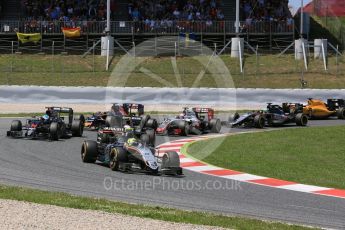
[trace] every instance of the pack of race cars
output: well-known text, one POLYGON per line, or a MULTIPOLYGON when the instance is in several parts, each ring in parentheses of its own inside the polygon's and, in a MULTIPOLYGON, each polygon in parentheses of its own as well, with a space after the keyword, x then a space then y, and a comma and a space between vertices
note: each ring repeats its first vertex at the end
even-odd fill
POLYGON ((210 133, 220 133, 223 123, 232 128, 241 127, 250 127, 259 128, 281 126, 288 124, 295 124, 299 126, 306 126, 309 119, 326 119, 332 117, 345 120, 345 103, 343 99, 330 99, 325 102, 310 98, 305 105, 298 103, 284 103, 280 105, 269 103, 265 109, 245 113, 241 115, 237 113, 230 115, 228 121, 222 121, 215 116, 215 111, 211 108, 183 108, 182 112, 176 116, 168 117, 159 122, 150 116, 144 114, 144 105, 131 103, 119 104, 113 104, 109 112, 97 112, 86 118, 82 115, 75 115, 72 108, 54 107, 47 107, 44 115, 27 119, 24 125, 19 119, 11 122, 10 130, 6 132, 8 137, 38 139, 44 138, 57 142, 60 138, 81 137, 85 128, 91 130, 97 130, 97 140, 86 140, 82 143, 81 152, 82 161, 86 163, 94 163, 98 161, 108 166, 112 171, 136 171, 155 174, 173 175, 177 176, 183 174, 178 154, 173 151, 161 153, 155 147, 156 135, 172 135, 177 136, 200 135, 210 133))

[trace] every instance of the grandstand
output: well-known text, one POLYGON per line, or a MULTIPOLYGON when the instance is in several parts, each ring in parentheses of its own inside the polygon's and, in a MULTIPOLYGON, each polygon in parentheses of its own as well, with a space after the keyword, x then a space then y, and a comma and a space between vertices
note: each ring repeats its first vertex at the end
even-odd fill
MULTIPOLYGON (((133 44, 154 36, 158 37, 170 35, 178 36, 182 35, 191 37, 213 47, 215 43, 220 50, 235 35, 235 0, 183 0, 179 1, 171 0, 111 0, 111 34, 127 49, 133 44)), ((65 1, 39 0, 18 0, 8 1, 0 0, 2 11, 0 15, 0 40, 9 42, 16 39, 16 33, 39 33, 43 35, 42 43, 37 45, 42 49, 46 46, 52 46, 52 39, 55 40, 55 46, 64 50, 78 41, 83 42, 81 49, 87 49, 92 43, 105 33, 106 0, 69 0, 65 1), (71 41, 63 36, 62 28, 71 28, 80 27, 82 37, 76 38, 71 41)), ((260 48, 269 50, 276 49, 280 50, 294 39, 294 23, 288 9, 288 1, 270 0, 263 1, 241 0, 241 35, 254 46, 258 45, 260 48)), ((26 46, 18 43, 16 45, 15 50, 19 50, 26 46)), ((0 46, 4 46, 2 41, 0 46)))

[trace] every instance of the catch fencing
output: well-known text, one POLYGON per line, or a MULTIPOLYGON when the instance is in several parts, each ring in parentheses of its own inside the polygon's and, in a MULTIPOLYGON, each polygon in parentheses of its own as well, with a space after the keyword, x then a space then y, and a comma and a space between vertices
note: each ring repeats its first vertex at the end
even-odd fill
MULTIPOLYGON (((153 35, 157 34, 174 35, 181 33, 190 33, 210 35, 235 34, 236 30, 234 21, 156 21, 148 23, 143 21, 133 22, 135 21, 112 21, 110 33, 114 35, 135 35, 146 34, 153 35)), ((100 35, 105 33, 106 23, 105 21, 47 21, 32 20, 28 21, 0 21, 0 34, 15 34, 16 32, 27 33, 40 33, 44 35, 62 35, 62 27, 80 27, 83 34, 92 35, 100 35)), ((269 21, 243 22, 240 23, 241 27, 241 33, 260 34, 268 33, 279 34, 283 33, 290 34, 294 33, 294 21, 269 21)))

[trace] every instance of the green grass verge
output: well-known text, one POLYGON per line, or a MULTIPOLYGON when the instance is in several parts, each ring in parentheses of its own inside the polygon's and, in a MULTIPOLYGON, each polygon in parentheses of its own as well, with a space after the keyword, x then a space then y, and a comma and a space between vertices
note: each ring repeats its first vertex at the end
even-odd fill
MULTIPOLYGON (((111 73, 104 70, 105 58, 97 56, 94 60, 91 56, 84 59, 77 55, 71 55, 65 56, 57 55, 53 57, 50 55, 31 55, 24 54, 20 55, 0 55, 0 85, 22 85, 65 86, 108 86, 111 73)), ((255 55, 246 56, 245 63, 245 74, 240 73, 238 60, 223 55, 221 58, 230 71, 233 82, 233 85, 224 84, 219 74, 212 75, 208 70, 197 84, 193 85, 199 74, 205 68, 197 61, 191 57, 182 57, 177 59, 177 66, 181 76, 182 87, 205 87, 270 88, 300 88, 301 69, 303 68, 303 62, 296 62, 293 55, 287 55, 279 58, 275 55, 264 55, 259 57, 257 63, 255 55)), ((165 57, 159 58, 150 58, 143 60, 143 58, 137 58, 137 63, 141 62, 132 72, 127 79, 118 79, 117 86, 138 87, 181 87, 177 82, 172 65, 171 58, 165 57), (141 72, 140 68, 144 68, 158 75, 162 80, 160 82, 152 78, 141 72)), ((326 73, 323 69, 323 61, 310 59, 308 71, 305 71, 304 76, 309 88, 345 88, 345 58, 340 56, 338 60, 339 66, 335 65, 336 61, 336 57, 332 56, 328 58, 329 69, 326 73)), ((115 57, 110 68, 112 70, 120 60, 120 57, 115 57)), ((207 61, 209 57, 198 57, 207 61)))
POLYGON ((344 182, 345 168, 343 162, 345 162, 344 139, 345 126, 338 126, 334 127, 316 127, 293 129, 237 135, 231 136, 224 138, 222 144, 210 154, 205 149, 214 144, 219 143, 219 139, 211 139, 191 144, 187 150, 190 155, 201 160, 203 156, 207 156, 202 161, 221 167, 258 175, 275 178, 307 184, 334 188, 345 189, 345 180, 344 182))
POLYGON ((103 199, 97 199, 70 195, 63 193, 41 191, 32 189, 15 187, 4 186, 0 185, 0 198, 14 200, 31 202, 41 204, 46 204, 64 207, 88 210, 104 211, 110 213, 119 213, 132 216, 155 219, 159 220, 202 225, 216 226, 235 229, 258 229, 256 230, 273 229, 291 230, 298 229, 311 229, 304 227, 263 221, 245 218, 225 216, 201 212, 184 211, 180 210, 155 206, 148 206, 111 201, 103 199))

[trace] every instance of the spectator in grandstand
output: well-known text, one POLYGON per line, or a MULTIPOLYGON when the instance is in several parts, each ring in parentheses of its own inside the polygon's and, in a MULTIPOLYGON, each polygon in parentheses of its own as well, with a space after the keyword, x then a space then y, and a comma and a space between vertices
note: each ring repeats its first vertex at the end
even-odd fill
POLYGON ((180 1, 172 0, 154 0, 150 1, 146 0, 131 0, 128 5, 128 12, 130 20, 137 21, 145 21, 151 18, 158 20, 174 19, 174 21, 204 21, 209 18, 212 20, 224 20, 224 13, 220 10, 221 2, 220 0, 184 0, 180 1))
MULTIPOLYGON (((288 0, 242 0, 241 5, 242 11, 242 15, 244 15, 245 24, 243 25, 246 31, 250 31, 250 28, 261 22, 269 22, 274 25, 272 29, 282 33, 286 28, 292 30, 293 21, 290 12, 288 8, 288 0)), ((263 29, 267 31, 270 29, 270 27, 263 29)))

